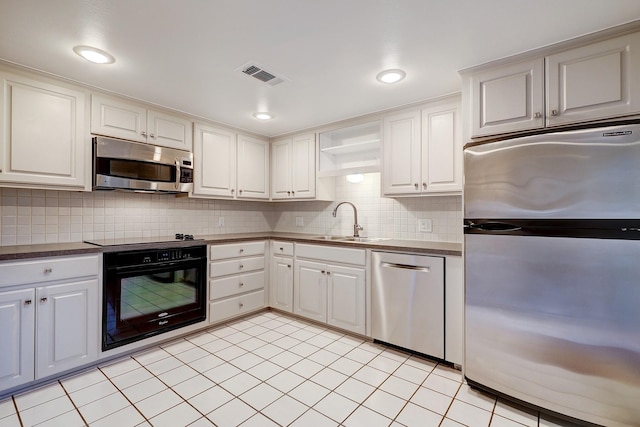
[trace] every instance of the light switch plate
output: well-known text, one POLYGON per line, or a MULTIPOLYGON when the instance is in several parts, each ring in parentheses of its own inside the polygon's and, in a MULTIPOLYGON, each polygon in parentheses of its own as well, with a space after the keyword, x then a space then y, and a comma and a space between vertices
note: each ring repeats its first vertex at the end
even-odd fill
POLYGON ((429 219, 422 219, 418 220, 418 232, 432 232, 432 221, 429 219))
POLYGON ((304 222, 303 217, 296 217, 296 227, 302 227, 304 226, 304 222))
POLYGON ((219 227, 224 227, 225 223, 225 218, 223 217, 219 217, 218 226, 219 227))

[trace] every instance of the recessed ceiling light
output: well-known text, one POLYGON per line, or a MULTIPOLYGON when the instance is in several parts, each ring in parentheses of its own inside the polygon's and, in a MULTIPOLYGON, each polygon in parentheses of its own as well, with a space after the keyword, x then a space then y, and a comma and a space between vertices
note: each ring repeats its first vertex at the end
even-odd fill
POLYGON ((109 64, 115 62, 115 58, 108 53, 102 50, 89 46, 75 46, 73 49, 75 53, 87 60, 94 63, 103 64, 109 64))
POLYGON ((395 83, 405 78, 406 72, 402 70, 398 69, 388 69, 390 70, 385 70, 381 72, 376 76, 377 80, 381 82, 390 84, 395 83))
POLYGON ((253 114, 254 117, 260 120, 269 120, 273 118, 274 116, 271 114, 267 112, 257 112, 253 114))

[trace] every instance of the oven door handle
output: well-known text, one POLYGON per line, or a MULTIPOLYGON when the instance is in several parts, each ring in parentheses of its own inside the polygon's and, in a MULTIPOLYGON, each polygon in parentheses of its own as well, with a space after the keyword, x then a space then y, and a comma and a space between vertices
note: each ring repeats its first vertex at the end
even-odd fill
POLYGON ((166 271, 167 268, 173 268, 178 267, 183 268, 198 267, 202 265, 203 258, 192 258, 187 261, 161 262, 163 263, 146 264, 130 266, 108 266, 107 271, 124 272, 131 272, 142 273, 155 272, 159 270, 166 271))

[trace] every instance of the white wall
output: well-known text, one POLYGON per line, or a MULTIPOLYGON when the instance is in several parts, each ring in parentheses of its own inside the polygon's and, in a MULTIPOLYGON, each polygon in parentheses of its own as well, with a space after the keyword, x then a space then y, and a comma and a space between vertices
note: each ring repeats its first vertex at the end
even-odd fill
POLYGON ((363 236, 391 237, 401 239, 462 242, 461 196, 390 199, 380 197, 380 174, 365 174, 365 181, 359 184, 348 183, 344 177, 336 178, 336 202, 285 202, 281 203, 198 200, 162 195, 110 192, 75 192, 13 189, 7 188, 0 189, 0 245, 70 242, 106 238, 170 236, 178 232, 198 235, 269 231, 298 232, 317 234, 350 235, 353 229, 353 211, 348 205, 340 206, 336 219, 330 215, 338 201, 350 201, 358 207, 359 223, 364 227, 363 236), (433 221, 433 233, 417 233, 417 219, 428 219, 433 221), (296 217, 303 217, 304 227, 296 227, 296 217), (218 227, 220 217, 224 217, 225 227, 218 227))

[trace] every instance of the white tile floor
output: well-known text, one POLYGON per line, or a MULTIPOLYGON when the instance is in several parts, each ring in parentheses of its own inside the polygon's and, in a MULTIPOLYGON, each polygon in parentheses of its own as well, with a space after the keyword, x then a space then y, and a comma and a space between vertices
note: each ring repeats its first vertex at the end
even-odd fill
POLYGON ((565 425, 471 389, 464 383, 460 372, 436 363, 293 318, 270 312, 264 312, 254 316, 168 343, 26 393, 0 401, 0 426, 104 426, 115 427, 138 426, 217 426, 221 427, 316 426, 394 426, 485 426, 508 427, 565 425))

